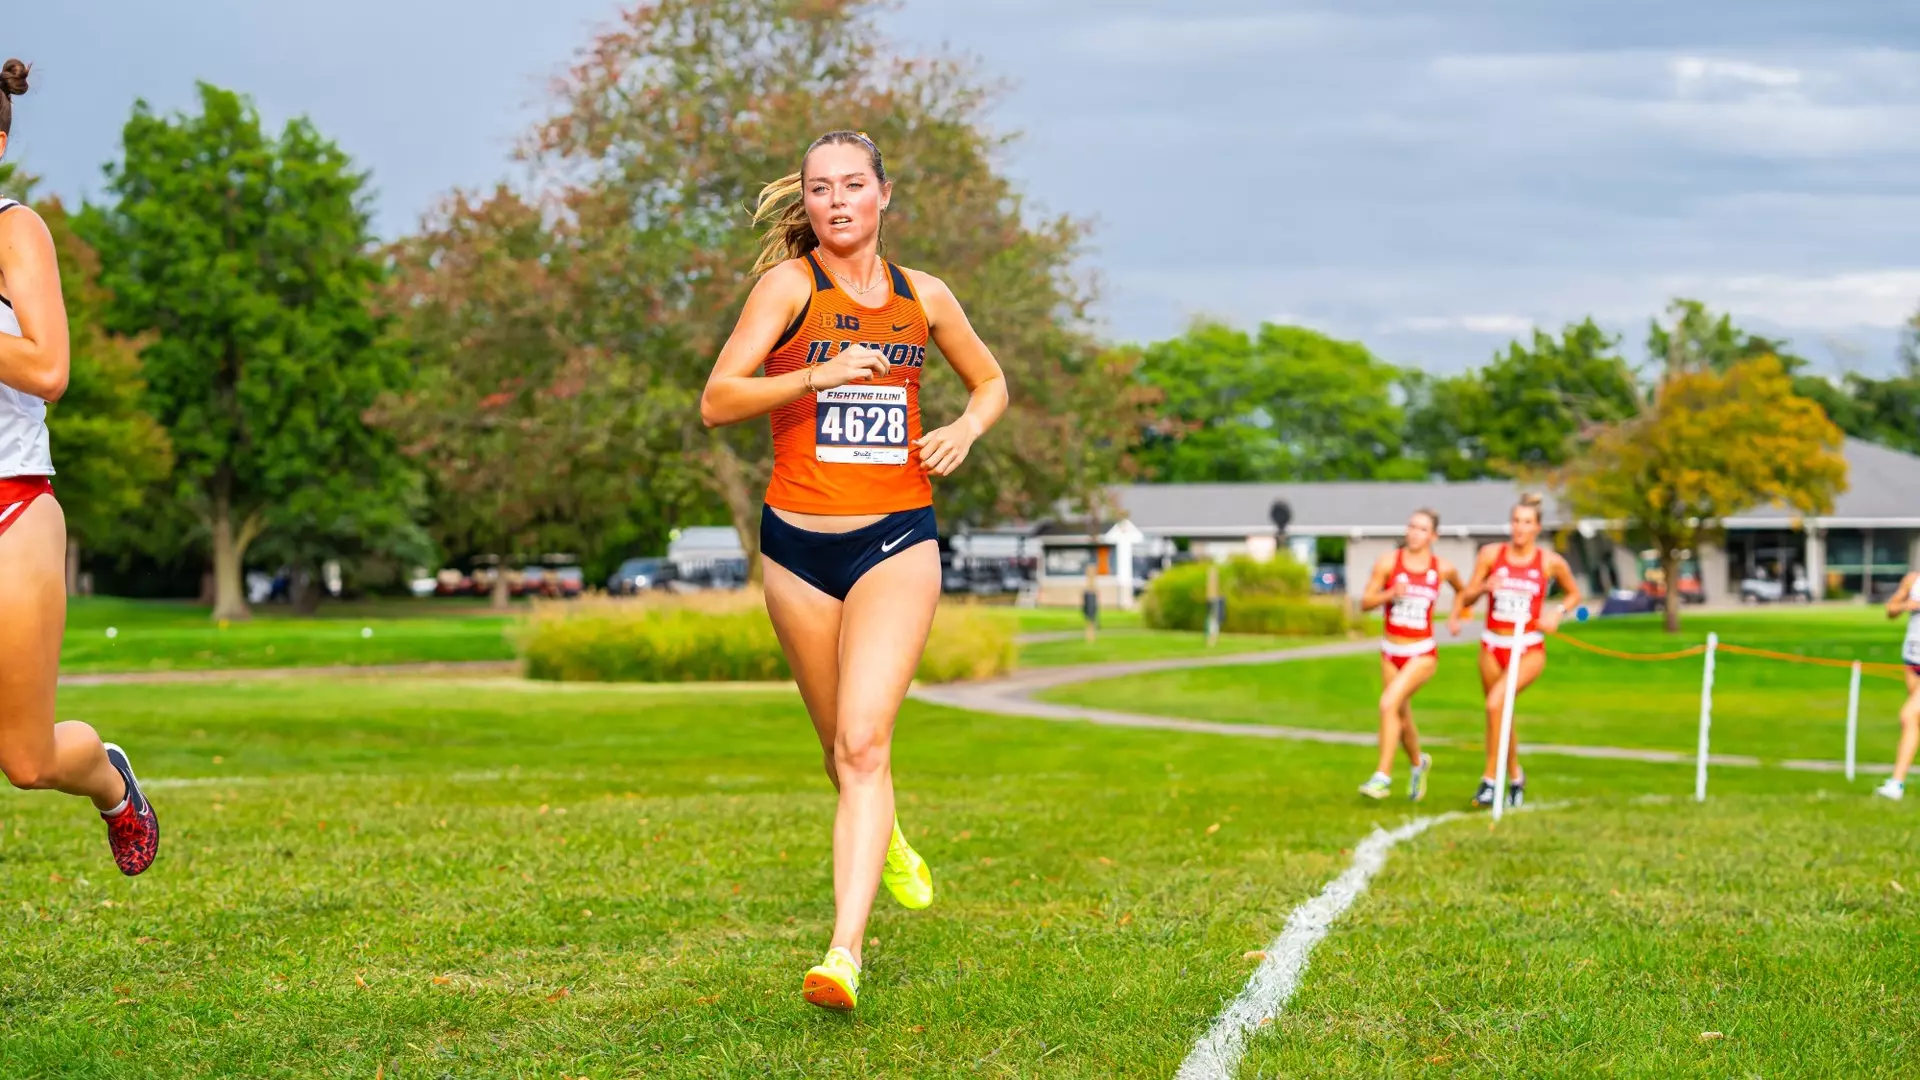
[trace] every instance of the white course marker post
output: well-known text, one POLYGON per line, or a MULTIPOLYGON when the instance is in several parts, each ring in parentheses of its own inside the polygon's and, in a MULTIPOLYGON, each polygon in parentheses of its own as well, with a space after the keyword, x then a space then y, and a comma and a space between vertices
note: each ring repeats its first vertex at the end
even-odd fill
POLYGON ((1845 778, 1850 782, 1854 780, 1856 771, 1857 726, 1860 686, 1862 667, 1859 661, 1852 663, 1851 672, 1845 743, 1845 778))
POLYGON ((1518 667, 1524 647, 1521 634, 1517 631, 1508 642, 1511 648, 1507 672, 1503 707, 1497 743, 1496 784, 1495 796, 1491 809, 1493 822, 1500 822, 1507 795, 1507 771, 1513 718, 1516 704, 1518 667))
POLYGON ((1704 802, 1706 797, 1707 774, 1713 686, 1717 645, 1717 633, 1710 632, 1706 642, 1700 712, 1695 794, 1696 802, 1704 802))

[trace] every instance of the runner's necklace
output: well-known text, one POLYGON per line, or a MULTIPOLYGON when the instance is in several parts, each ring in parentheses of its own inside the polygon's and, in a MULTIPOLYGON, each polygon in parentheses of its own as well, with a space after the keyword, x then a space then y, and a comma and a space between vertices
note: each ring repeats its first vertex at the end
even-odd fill
POLYGON ((852 280, 829 265, 827 269, 851 291, 858 295, 865 295, 881 285, 885 280, 884 276, 879 276, 872 282, 863 288, 854 284, 852 280))

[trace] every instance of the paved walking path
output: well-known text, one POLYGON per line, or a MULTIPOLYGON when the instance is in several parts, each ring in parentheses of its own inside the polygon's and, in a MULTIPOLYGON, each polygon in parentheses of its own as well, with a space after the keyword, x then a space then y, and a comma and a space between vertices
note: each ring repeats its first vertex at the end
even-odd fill
MULTIPOLYGON (((1068 722, 1087 722, 1103 726, 1372 747, 1377 744, 1377 733, 1256 724, 1215 722, 1127 712, 1035 700, 1037 693, 1062 686, 1150 673, 1200 668, 1283 663, 1371 653, 1380 647, 1372 639, 1290 649, 1228 655, 1068 666, 1023 671, 1003 679, 916 687, 911 696, 921 701, 990 714, 1068 722)), ((1521 753, 1664 764, 1693 764, 1696 758, 1692 753, 1620 747, 1522 742, 1521 753)), ((1778 767, 1802 771, 1842 773, 1845 766, 1839 761, 1785 760, 1778 767)), ((1754 756, 1709 754, 1710 766, 1760 768, 1762 760, 1754 756)), ((1440 637, 1447 645, 1477 640, 1479 631, 1471 626, 1456 638, 1440 637)), ((1890 767, 1862 764, 1857 767, 1861 773, 1890 773, 1890 767)), ((1449 739, 1423 735, 1422 742, 1447 746, 1449 739)))

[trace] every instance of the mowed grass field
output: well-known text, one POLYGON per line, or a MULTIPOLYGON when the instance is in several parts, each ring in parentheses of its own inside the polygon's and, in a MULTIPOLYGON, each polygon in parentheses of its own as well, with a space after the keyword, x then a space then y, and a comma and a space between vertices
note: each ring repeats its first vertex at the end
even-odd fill
POLYGON ((518 616, 493 613, 480 601, 432 599, 323 604, 317 618, 294 617, 281 605, 260 605, 251 620, 220 626, 211 621, 207 606, 170 601, 136 601, 100 597, 70 599, 61 670, 75 674, 134 671, 160 671, 512 660, 516 655, 508 633, 518 616))
MULTIPOLYGON (((1416 812, 1406 802, 1366 803, 1352 793, 1372 755, 1355 748, 992 718, 909 702, 894 750, 903 822, 935 870, 939 902, 918 914, 879 900, 859 1013, 829 1016, 798 1000, 799 977, 822 951, 831 919, 829 832, 833 803, 798 699, 781 690, 542 686, 505 680, 330 678, 181 686, 85 686, 62 691, 62 715, 90 720, 131 750, 165 820, 162 860, 142 879, 119 878, 85 804, 51 795, 0 794, 0 903, 15 961, 0 972, 0 1056, 6 1076, 227 1077, 1170 1076, 1294 909, 1347 866, 1355 842, 1416 812)), ((1450 821, 1405 844, 1316 953, 1294 1003, 1252 1039, 1241 1076, 1895 1076, 1920 1048, 1920 852, 1912 842, 1919 806, 1876 802, 1835 776, 1762 769, 1720 769, 1704 807, 1689 801, 1690 768, 1539 756, 1529 768, 1545 807, 1490 828, 1483 817, 1450 821)), ((1270 708, 1369 715, 1372 678, 1343 659, 1211 672, 1255 686, 1270 708)), ((1586 706, 1606 737, 1665 745, 1665 729, 1639 730, 1638 694, 1675 692, 1639 676, 1586 706)), ((1798 696, 1755 693, 1755 730, 1800 722, 1798 696)), ((1429 814, 1463 801, 1444 765, 1429 814)), ((1836 642, 1866 622, 1836 617, 1836 642)), ((1576 669, 1560 649, 1549 677, 1576 669)))
MULTIPOLYGON (((1377 731, 1378 656, 1370 653, 1342 659, 1256 668, 1195 669, 1064 687, 1042 695, 1049 700, 1178 717, 1353 731, 1377 731)), ((1515 726, 1523 742, 1601 745, 1693 753, 1697 739, 1703 659, 1653 663, 1626 661, 1593 654, 1550 640, 1546 673, 1518 701, 1515 726)), ((1722 653, 1717 659, 1711 739, 1713 752, 1781 760, 1840 760, 1844 754, 1849 672, 1842 668, 1801 665, 1722 653)), ((1711 630, 1726 642, 1817 657, 1897 663, 1905 623, 1889 622, 1878 608, 1819 608, 1687 615, 1680 636, 1667 636, 1656 621, 1638 617, 1565 624, 1564 632, 1616 651, 1654 653, 1700 644, 1711 630)), ((1439 670, 1415 700, 1416 723, 1423 734, 1438 735, 1452 745, 1434 748, 1443 775, 1454 774, 1446 794, 1477 780, 1485 724, 1475 646, 1444 647, 1439 670)), ((1862 679, 1858 755, 1863 764, 1890 765, 1898 731, 1896 716, 1906 690, 1898 679, 1868 676, 1862 679)))

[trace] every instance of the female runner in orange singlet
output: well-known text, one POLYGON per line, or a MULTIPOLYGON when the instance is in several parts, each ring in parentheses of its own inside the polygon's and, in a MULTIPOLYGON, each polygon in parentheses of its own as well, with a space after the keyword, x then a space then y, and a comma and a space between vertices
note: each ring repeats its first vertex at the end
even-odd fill
MULTIPOLYGON (((57 676, 65 619, 66 520, 52 489, 53 467, 46 418, 47 404, 65 393, 69 369, 68 329, 55 250, 47 226, 32 209, 0 198, 0 768, 15 788, 56 790, 90 798, 107 823, 110 846, 119 869, 128 876, 142 873, 156 857, 159 839, 157 820, 119 746, 103 743, 92 727, 80 721, 55 723, 57 676)), ((29 68, 12 58, 0 66, 0 156, 4 156, 10 134, 13 98, 27 92, 29 68)))
MULTIPOLYGON (((1524 494, 1510 514, 1510 542, 1484 546, 1479 553, 1474 573, 1450 616, 1450 629, 1457 635, 1463 615, 1483 596, 1491 597, 1479 659, 1487 719, 1485 771, 1471 806, 1490 809, 1497 794, 1498 739, 1514 636, 1519 635, 1522 654, 1518 663, 1516 694, 1531 685, 1545 668, 1545 634, 1555 631, 1562 617, 1579 605, 1583 594, 1565 558, 1538 545, 1542 500, 1538 495, 1524 494), (1549 611, 1545 605, 1546 594, 1554 583, 1566 594, 1561 603, 1549 611)), ((1519 764, 1517 723, 1510 731, 1507 806, 1519 807, 1524 799, 1525 780, 1519 764)))
POLYGON ((879 255, 882 219, 893 191, 878 147, 863 133, 837 130, 813 142, 797 172, 763 189, 755 221, 771 221, 755 271, 763 272, 715 365, 700 406, 709 427, 771 416, 775 459, 760 526, 767 608, 822 746, 826 772, 839 791, 832 850, 836 913, 828 954, 802 982, 807 1002, 845 1011, 856 1006, 864 930, 880 882, 909 909, 933 902, 932 876, 897 826, 889 749, 895 720, 925 645, 942 584, 930 476, 949 476, 1007 407, 1007 390, 1000 367, 945 284, 930 275, 894 265, 879 255), (930 339, 972 392, 968 407, 954 423, 923 433, 919 409, 920 376, 930 339))
POLYGON ((1421 751, 1412 713, 1411 698, 1437 671, 1438 651, 1433 635, 1433 618, 1443 584, 1458 596, 1464 589, 1455 567, 1432 551, 1432 544, 1439 522, 1436 510, 1416 510, 1407 523, 1404 545, 1377 560, 1362 599, 1362 610, 1385 607, 1381 662, 1383 692, 1379 701, 1380 724, 1378 764, 1375 773, 1359 788, 1361 795, 1380 800, 1390 795, 1391 773, 1396 743, 1404 744, 1410 761, 1409 797, 1413 802, 1424 799, 1432 763, 1431 757, 1421 751))

